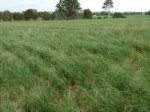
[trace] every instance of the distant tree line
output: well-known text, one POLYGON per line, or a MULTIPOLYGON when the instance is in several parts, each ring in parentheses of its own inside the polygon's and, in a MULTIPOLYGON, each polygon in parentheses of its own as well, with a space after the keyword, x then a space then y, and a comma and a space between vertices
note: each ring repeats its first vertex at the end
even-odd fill
POLYGON ((38 20, 36 19, 45 20, 49 20, 53 19, 52 14, 51 12, 45 12, 47 11, 41 12, 37 12, 37 10, 33 9, 28 9, 28 10, 21 12, 14 12, 6 11, 0 12, 0 21, 6 21, 21 20, 38 20))
MULTIPOLYGON (((14 21, 25 20, 46 20, 63 19, 67 19, 67 18, 64 13, 63 15, 61 12, 61 15, 58 11, 52 12, 45 12, 47 11, 41 12, 37 12, 37 10, 33 9, 28 9, 28 10, 21 12, 14 12, 6 11, 0 12, 0 21, 11 21, 16 20, 14 21)), ((82 10, 74 15, 70 16, 69 19, 84 19, 82 18, 88 19, 92 18, 93 15, 95 15, 99 17, 104 16, 105 18, 108 14, 109 13, 105 11, 97 12, 93 12, 89 9, 86 9, 82 10)), ((119 12, 111 13, 110 15, 113 17, 123 17, 123 18, 128 15, 150 15, 150 11, 146 12, 125 12, 121 13, 119 12)))
POLYGON ((113 7, 113 3, 114 4, 112 0, 105 0, 104 4, 103 5, 102 9, 106 10, 105 11, 99 12, 93 12, 89 9, 84 9, 83 11, 81 7, 80 6, 80 2, 79 4, 78 0, 59 0, 58 4, 56 4, 56 10, 53 12, 39 12, 35 9, 29 9, 25 11, 21 12, 14 12, 6 11, 0 12, 0 21, 5 21, 22 20, 45 20, 62 19, 80 19, 87 18, 85 19, 96 18, 101 18, 101 16, 108 17, 112 16, 114 18, 123 18, 127 15, 141 15, 145 14, 146 15, 150 15, 150 11, 144 13, 142 12, 122 12, 124 13, 117 12, 113 13, 110 11, 113 7))
POLYGON ((145 14, 145 12, 123 12, 124 15, 141 15, 145 14))

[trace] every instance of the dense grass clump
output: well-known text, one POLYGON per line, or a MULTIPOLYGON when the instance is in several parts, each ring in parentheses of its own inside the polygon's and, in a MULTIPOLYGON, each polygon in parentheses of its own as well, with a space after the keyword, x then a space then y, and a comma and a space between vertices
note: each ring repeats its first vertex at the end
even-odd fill
POLYGON ((51 21, 43 22, 45 21, 19 22, 1 22, 0 25, 0 112, 149 112, 150 110, 150 33, 150 24, 149 17, 130 17, 126 19, 112 19, 90 20, 51 21))

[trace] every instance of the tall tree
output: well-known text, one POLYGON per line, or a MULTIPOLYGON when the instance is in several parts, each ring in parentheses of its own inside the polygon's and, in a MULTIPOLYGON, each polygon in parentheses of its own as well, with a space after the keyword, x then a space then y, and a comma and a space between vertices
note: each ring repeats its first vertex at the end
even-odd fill
POLYGON ((106 0, 104 3, 103 7, 102 8, 108 11, 108 15, 110 16, 110 11, 112 7, 113 9, 113 4, 114 4, 112 0, 106 0))
POLYGON ((56 6, 57 9, 55 10, 60 14, 62 14, 60 15, 64 17, 62 18, 68 18, 66 19, 70 18, 76 14, 81 8, 80 7, 80 2, 79 4, 78 0, 60 0, 58 4, 56 6))
POLYGON ((2 15, 2 20, 5 21, 11 21, 12 19, 12 13, 9 11, 7 10, 3 12, 2 15))
POLYGON ((90 9, 84 9, 83 13, 84 17, 85 18, 89 18, 87 19, 92 18, 92 13, 90 9))
POLYGON ((37 12, 37 10, 33 9, 29 9, 25 11, 24 14, 26 20, 34 19, 35 21, 38 17, 37 12))

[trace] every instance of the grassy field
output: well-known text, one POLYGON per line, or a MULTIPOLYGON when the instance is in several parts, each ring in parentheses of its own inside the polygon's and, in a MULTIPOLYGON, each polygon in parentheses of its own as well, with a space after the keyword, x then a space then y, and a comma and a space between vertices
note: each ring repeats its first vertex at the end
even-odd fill
POLYGON ((78 20, 62 21, 36 21, 24 22, 26 21, 18 22, 0 22, 0 112, 150 112, 150 17, 142 17, 131 17, 123 19, 78 20))

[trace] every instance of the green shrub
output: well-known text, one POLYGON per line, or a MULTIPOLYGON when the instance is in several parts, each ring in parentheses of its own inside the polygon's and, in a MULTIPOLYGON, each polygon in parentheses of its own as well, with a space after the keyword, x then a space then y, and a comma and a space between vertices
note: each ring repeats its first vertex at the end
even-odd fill
POLYGON ((102 17, 100 16, 98 16, 98 19, 102 19, 102 17))
POLYGON ((120 12, 116 12, 115 14, 114 12, 113 18, 126 18, 126 16, 125 16, 121 13, 120 12))
POLYGON ((106 19, 109 17, 107 16, 102 17, 105 19, 106 19))

